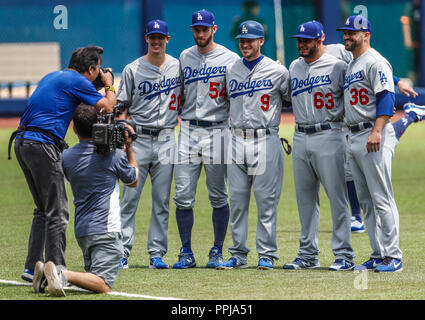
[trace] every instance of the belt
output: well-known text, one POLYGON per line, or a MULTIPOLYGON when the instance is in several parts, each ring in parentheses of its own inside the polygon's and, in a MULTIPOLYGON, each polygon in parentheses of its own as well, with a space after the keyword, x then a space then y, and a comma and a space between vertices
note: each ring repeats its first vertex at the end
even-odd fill
POLYGON ((154 130, 148 129, 138 126, 137 127, 137 132, 138 134, 142 134, 149 135, 154 137, 158 137, 162 129, 158 129, 154 130))
POLYGON ((199 120, 182 120, 184 121, 188 121, 190 124, 191 125, 203 127, 207 127, 219 125, 225 123, 225 121, 214 122, 199 120))
POLYGON ((235 135, 243 137, 244 139, 251 138, 256 138, 261 137, 265 135, 270 135, 270 133, 271 133, 269 129, 234 129, 233 128, 232 133, 235 135), (259 131, 261 130, 263 132, 265 133, 260 135, 259 136, 259 131))
POLYGON ((348 125, 348 127, 352 133, 358 132, 366 129, 371 128, 373 127, 373 123, 369 122, 361 122, 361 123, 354 125, 348 125))
POLYGON ((324 130, 328 130, 332 128, 330 124, 329 123, 327 124, 319 124, 307 126, 296 124, 296 128, 298 132, 301 132, 309 134, 320 132, 324 130))

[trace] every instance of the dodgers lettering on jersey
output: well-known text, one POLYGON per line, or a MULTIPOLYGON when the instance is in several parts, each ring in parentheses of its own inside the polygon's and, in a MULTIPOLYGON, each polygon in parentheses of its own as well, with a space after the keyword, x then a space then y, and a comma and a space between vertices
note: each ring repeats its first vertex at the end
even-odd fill
POLYGON ((392 68, 388 61, 374 49, 371 48, 349 64, 346 73, 344 80, 344 93, 345 115, 345 120, 348 125, 356 124, 367 121, 374 121, 376 118, 376 94, 386 90, 394 93, 394 86, 392 68))
POLYGON ((185 120, 200 120, 216 122, 227 121, 229 109, 229 102, 226 96, 226 82, 225 77, 228 67, 234 63, 239 57, 237 54, 218 44, 215 49, 204 55, 199 53, 197 46, 193 46, 183 51, 180 56, 180 60, 183 79, 183 93, 181 114, 181 118, 185 120))
POLYGON ((230 104, 230 120, 232 128, 243 129, 278 128, 280 123, 281 109, 283 100, 289 100, 290 83, 289 72, 284 66, 278 64, 268 57, 264 57, 251 71, 244 64, 241 58, 227 71, 226 79, 230 104))
POLYGON ((182 81, 180 70, 179 61, 170 55, 166 55, 166 60, 161 69, 151 64, 143 57, 137 59, 125 67, 123 71, 122 78, 117 94, 117 100, 131 104, 129 111, 131 118, 139 125, 154 128, 174 128, 178 122, 178 110, 180 106, 182 81))
POLYGON ((347 66, 345 62, 325 53, 317 60, 309 64, 306 63, 304 59, 297 59, 292 62, 289 68, 291 79, 291 95, 292 105, 296 124, 308 125, 329 122, 342 121, 344 113, 343 88, 345 71, 347 66))

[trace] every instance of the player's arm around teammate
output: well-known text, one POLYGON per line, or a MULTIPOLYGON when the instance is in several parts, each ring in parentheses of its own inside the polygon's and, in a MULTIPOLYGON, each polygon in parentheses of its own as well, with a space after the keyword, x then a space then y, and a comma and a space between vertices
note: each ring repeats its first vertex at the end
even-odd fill
POLYGON ((227 91, 230 101, 230 120, 232 137, 231 146, 231 162, 228 166, 228 171, 230 195, 230 222, 233 245, 229 249, 231 258, 217 267, 219 269, 247 268, 248 264, 247 257, 250 250, 247 246, 249 205, 251 192, 253 189, 258 209, 258 218, 256 240, 256 247, 259 258, 257 268, 262 269, 272 269, 274 265, 274 260, 278 259, 276 236, 277 208, 281 193, 283 181, 284 155, 278 133, 281 115, 282 99, 288 96, 289 88, 289 72, 285 67, 266 57, 261 54, 261 47, 264 43, 264 29, 257 21, 247 21, 240 24, 238 36, 240 50, 243 56, 230 67, 226 74, 227 91))
POLYGON ((138 138, 134 144, 134 150, 140 173, 140 180, 137 188, 124 187, 121 203, 121 211, 124 252, 121 268, 128 268, 127 260, 134 244, 135 218, 141 194, 148 175, 150 175, 152 184, 152 208, 148 236, 147 248, 150 259, 149 267, 156 269, 167 269, 168 265, 162 260, 168 249, 168 235, 169 205, 173 168, 175 144, 174 128, 177 124, 181 85, 179 61, 166 53, 166 46, 170 39, 167 22, 157 19, 148 22, 145 36, 145 40, 148 44, 148 53, 125 66, 117 97, 118 101, 123 102, 129 106, 128 111, 124 112, 123 117, 128 117, 136 123, 138 138))
POLYGON ((370 259, 354 269, 373 269, 379 272, 393 272, 402 270, 402 253, 399 247, 399 215, 394 197, 391 179, 391 166, 395 147, 397 143, 393 126, 389 123, 389 118, 393 115, 394 101, 394 88, 392 68, 388 61, 380 54, 370 46, 371 28, 369 21, 361 16, 351 16, 346 21, 343 27, 337 29, 344 32, 345 48, 353 53, 354 60, 348 65, 344 85, 344 96, 347 124, 350 130, 348 149, 348 156, 361 207, 365 215, 365 222, 372 249, 370 259))

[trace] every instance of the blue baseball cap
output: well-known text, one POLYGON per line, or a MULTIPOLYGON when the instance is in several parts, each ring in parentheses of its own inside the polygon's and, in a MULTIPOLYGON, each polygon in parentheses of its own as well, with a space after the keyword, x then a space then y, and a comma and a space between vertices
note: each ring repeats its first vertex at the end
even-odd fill
POLYGON ((259 22, 251 20, 247 20, 249 21, 242 22, 239 27, 238 34, 235 38, 237 39, 244 38, 253 39, 264 38, 264 30, 263 26, 259 22))
POLYGON ((161 34, 167 36, 169 36, 168 28, 168 24, 164 21, 157 19, 155 20, 149 21, 147 24, 146 31, 145 35, 156 34, 154 33, 161 34))
POLYGON ((371 32, 371 25, 369 21, 364 17, 360 15, 355 15, 357 16, 351 16, 346 19, 344 26, 338 28, 335 30, 341 31, 348 30, 352 31, 356 31, 371 32))
POLYGON ((319 22, 313 20, 302 24, 298 26, 297 32, 298 33, 290 37, 293 38, 299 38, 312 39, 316 39, 321 38, 324 32, 323 31, 323 25, 319 22))
POLYGON ((195 11, 192 15, 192 25, 190 25, 190 27, 199 26, 213 27, 215 24, 215 18, 213 13, 204 9, 197 11, 195 11))

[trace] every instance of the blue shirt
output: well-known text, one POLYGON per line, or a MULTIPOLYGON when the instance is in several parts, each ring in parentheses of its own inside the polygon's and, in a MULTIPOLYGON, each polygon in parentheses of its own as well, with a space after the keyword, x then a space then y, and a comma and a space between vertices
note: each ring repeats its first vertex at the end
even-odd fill
POLYGON ((74 198, 75 214, 74 230, 76 238, 97 234, 104 234, 108 232, 121 232, 120 207, 120 191, 119 178, 126 184, 130 184, 136 181, 138 173, 137 169, 129 164, 126 155, 122 150, 118 149, 103 155, 94 152, 92 142, 84 141, 80 141, 80 143, 69 149, 66 149, 63 153, 63 165, 65 176, 70 182, 74 198))
MULTIPOLYGON (((41 80, 28 102, 20 121, 20 126, 31 126, 40 128, 48 131, 60 138, 64 139, 75 110, 78 105, 82 102, 88 105, 95 105, 103 96, 98 92, 90 81, 78 72, 71 70, 66 69, 50 73, 41 80)), ((25 132, 23 136, 27 139, 39 141, 45 143, 53 143, 51 140, 40 133, 30 132, 25 132)), ((16 137, 20 138, 21 134, 16 137)))

